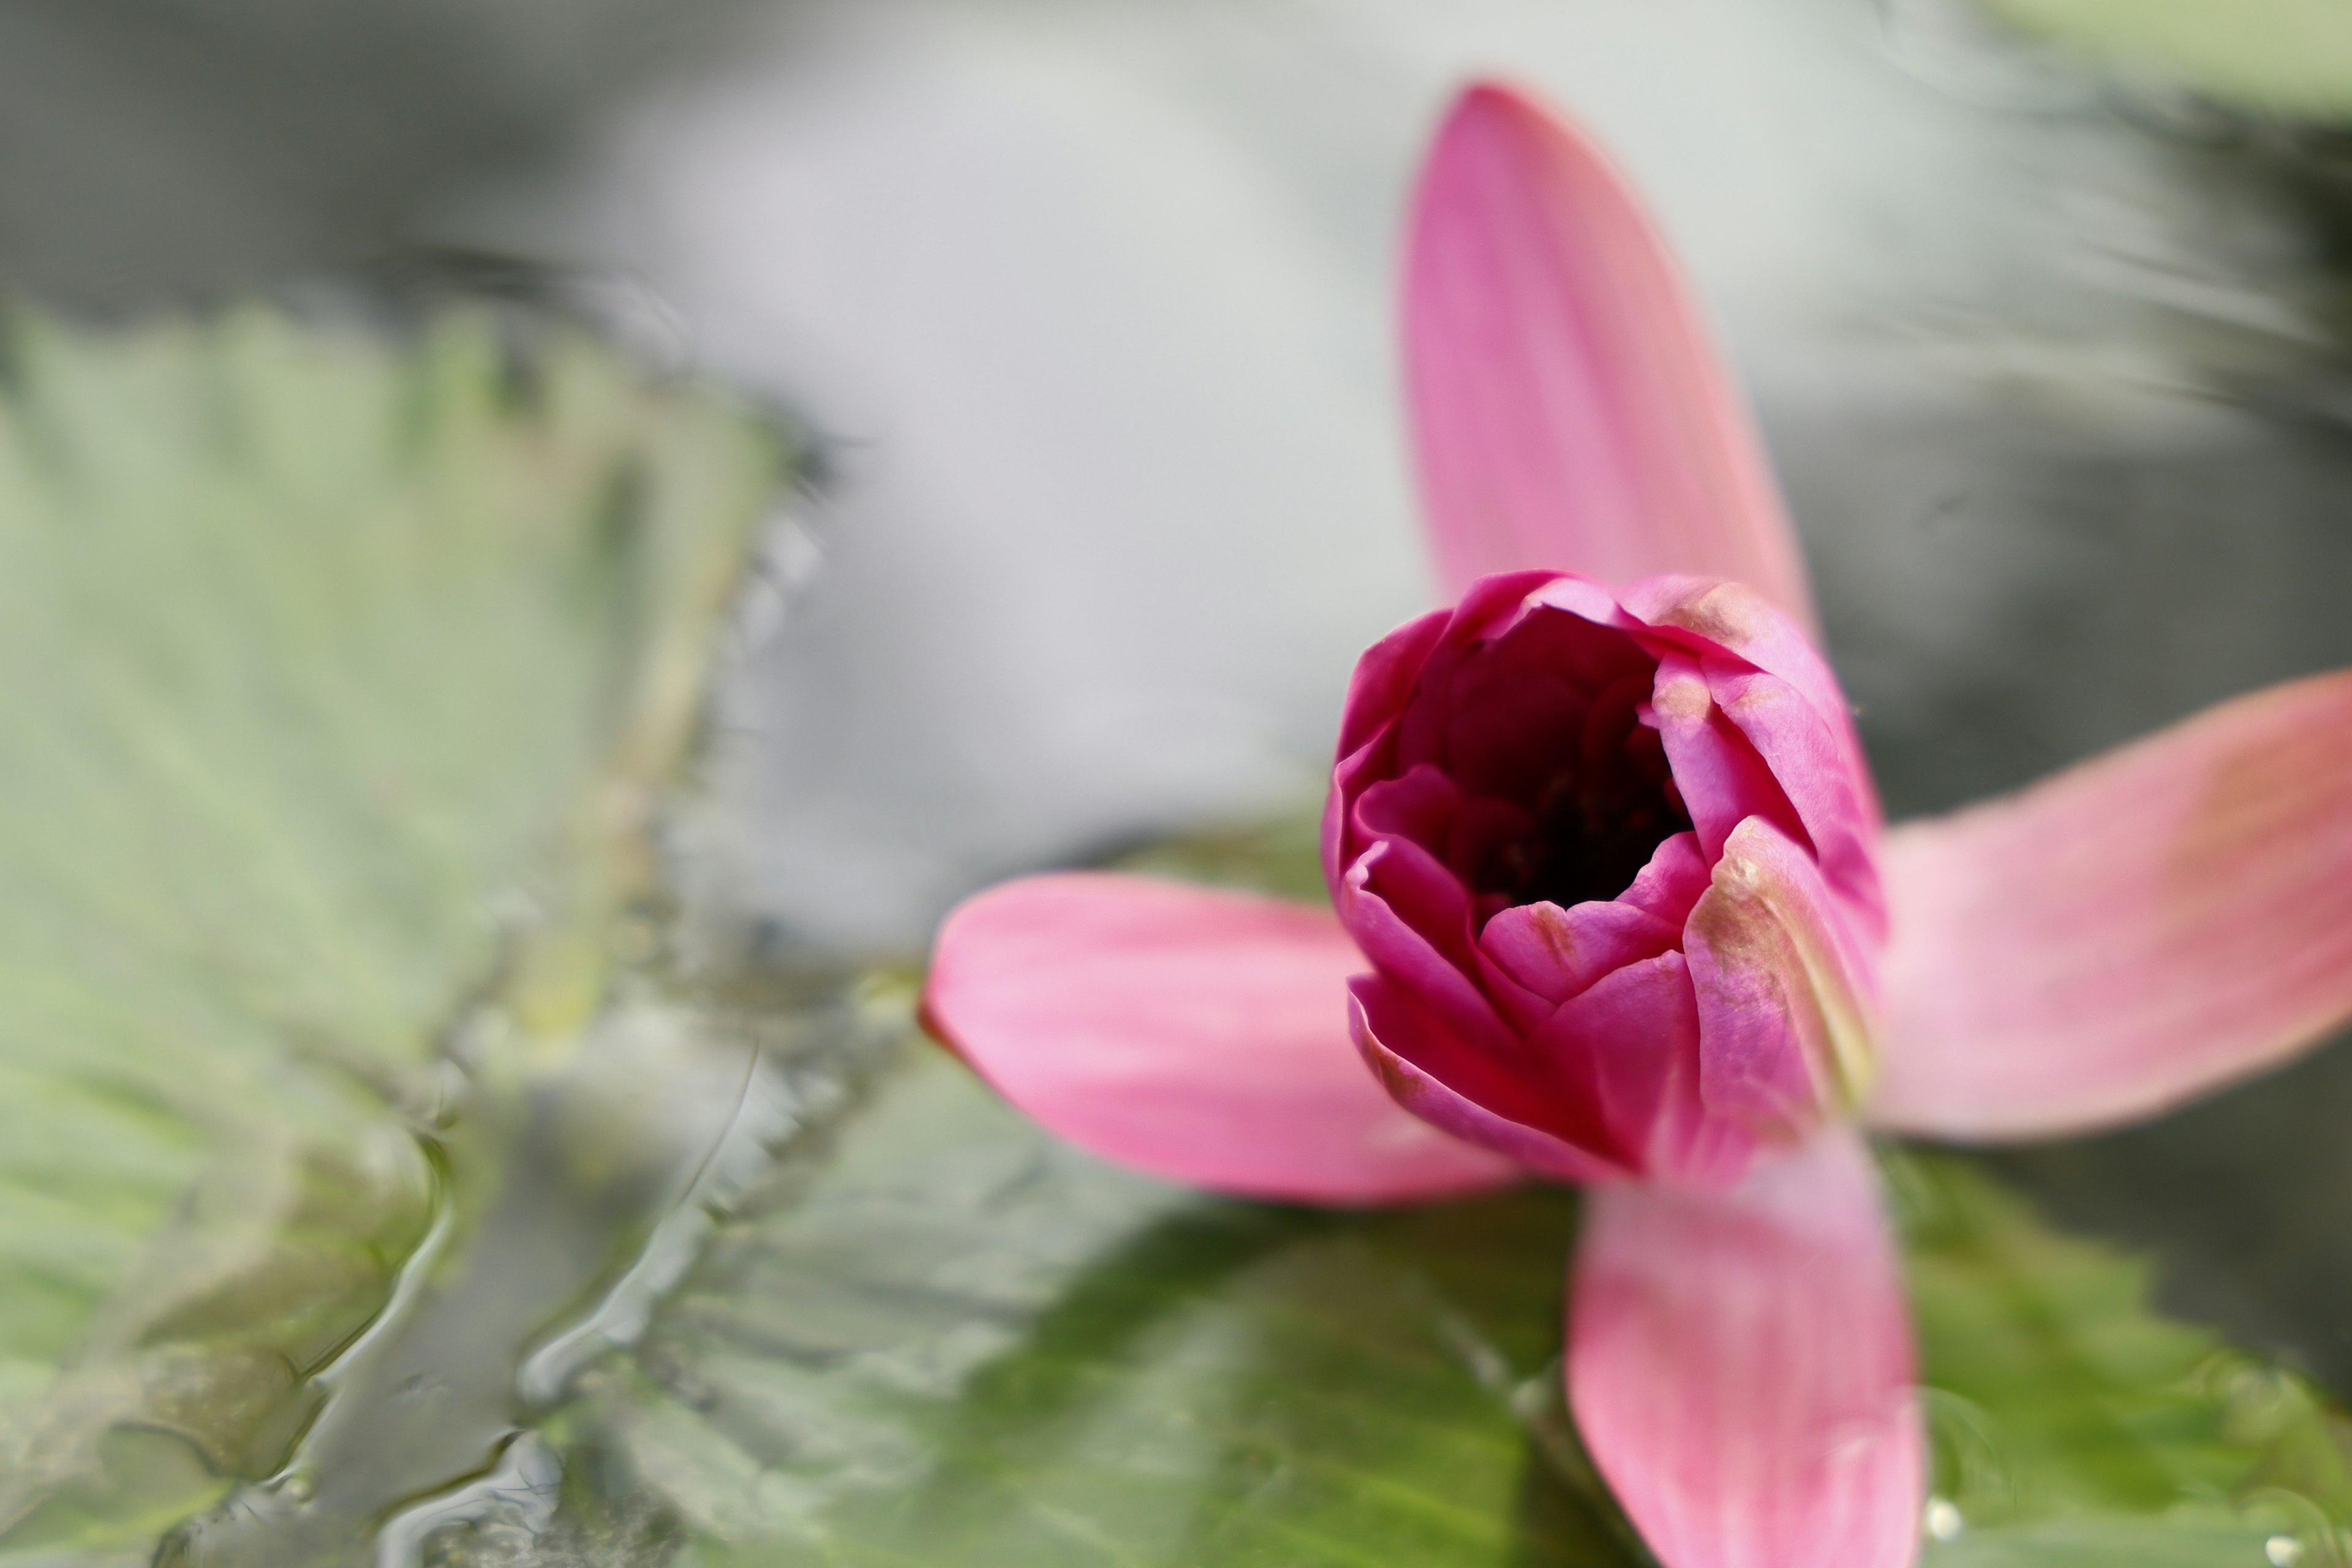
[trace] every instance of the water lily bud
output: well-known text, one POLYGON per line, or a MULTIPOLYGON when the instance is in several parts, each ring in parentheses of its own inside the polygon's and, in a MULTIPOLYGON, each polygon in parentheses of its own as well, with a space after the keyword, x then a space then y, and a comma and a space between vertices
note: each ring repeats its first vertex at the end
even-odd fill
POLYGON ((1871 1022, 1886 921, 1876 866, 1880 815, 1843 696, 1827 667, 1795 626, 1738 584, 1655 577, 1614 593, 1576 575, 1533 571, 1479 579, 1455 607, 1412 622, 1365 654, 1352 682, 1324 831, 1324 861, 1340 918, 1374 968, 1351 984, 1355 1039, 1400 1103, 1443 1129, 1568 1180, 1642 1175, 1720 1185, 1738 1177, 1760 1146, 1790 1143, 1856 1104, 1871 1070, 1871 1022))

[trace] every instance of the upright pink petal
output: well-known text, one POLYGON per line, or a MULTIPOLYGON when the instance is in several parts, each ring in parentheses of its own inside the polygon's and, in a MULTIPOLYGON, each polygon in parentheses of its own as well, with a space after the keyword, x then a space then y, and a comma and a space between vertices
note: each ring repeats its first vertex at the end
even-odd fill
POLYGON ((1116 875, 1062 873, 1002 884, 959 907, 940 931, 923 1005, 928 1025, 1013 1104, 1083 1149, 1156 1175, 1243 1196, 1344 1205, 1448 1196, 1508 1184, 1520 1174, 1512 1163, 1449 1137, 1395 1106, 1349 1040, 1347 980, 1364 962, 1328 911, 1264 898, 1116 875))
POLYGON ((1885 860, 1894 931, 1883 978, 1886 1012, 1880 1080, 1869 1109, 1889 1127, 1959 1139, 2024 1137, 2103 1125, 2153 1112, 2291 1057, 2352 1018, 2352 672, 2279 686, 2228 703, 2009 798, 1890 833, 1885 860))
POLYGON ((1438 561, 1451 592, 1485 574, 1537 566, 1582 573, 1612 585, 1672 571, 1734 579, 1753 585, 1805 628, 1814 625, 1802 563, 1747 414, 1727 378, 1670 254, 1620 174, 1588 140, 1510 89, 1483 84, 1454 103, 1421 178, 1412 218, 1404 307, 1408 382, 1423 488, 1438 561))
POLYGON ((1633 1521, 1665 1568, 1904 1568, 1915 1556, 1926 1474, 1907 1302, 1867 1153, 1851 1131, 1839 1128, 1797 1152, 1761 1161, 1736 1190, 1721 1194, 1649 1184, 1593 1189, 1572 1279, 1567 1374, 1570 1405, 1591 1456, 1633 1521))

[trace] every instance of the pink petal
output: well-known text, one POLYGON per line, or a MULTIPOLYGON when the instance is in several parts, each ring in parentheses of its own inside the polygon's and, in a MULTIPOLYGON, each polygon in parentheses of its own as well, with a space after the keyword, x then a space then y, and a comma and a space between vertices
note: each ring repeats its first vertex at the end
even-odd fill
POLYGON ((1349 1044, 1346 982, 1363 960, 1328 912, 1265 898, 1106 874, 1062 874, 1016 880, 976 896, 952 913, 939 933, 923 1005, 928 1025, 1013 1105, 1083 1149, 1155 1175, 1248 1197, 1345 1205, 1436 1198, 1507 1184, 1520 1174, 1509 1162, 1447 1137, 1398 1109, 1349 1044))
POLYGON ((1867 1153, 1850 1131, 1836 1130, 1799 1151, 1766 1159, 1729 1194, 1643 1184, 1591 1192, 1572 1284, 1567 1374, 1571 1408, 1594 1461, 1664 1568, 1905 1568, 1915 1557, 1926 1473, 1907 1303, 1867 1153))
POLYGON ((1423 665, 1454 618, 1452 610, 1435 610, 1422 616, 1389 634, 1361 656, 1353 673, 1344 706, 1339 753, 1344 757, 1366 745, 1379 727, 1390 721, 1406 702, 1423 665))
POLYGON ((1629 903, 1593 900, 1563 908, 1548 900, 1507 908, 1489 920, 1479 937, 1480 952, 1517 984, 1556 1005, 1581 993, 1603 976, 1626 965, 1662 953, 1676 945, 1679 927, 1629 903))
POLYGON ((1710 871, 1694 832, 1684 832, 1665 838, 1620 900, 1653 914, 1679 927, 1710 883, 1710 871))
POLYGON ((1627 616, 1644 626, 1661 660, 1655 707, 1679 776, 1689 766, 1699 787, 1733 765, 1688 750, 1697 740, 1685 732, 1685 752, 1675 753, 1667 720, 1680 713, 1687 729, 1711 702, 1706 726, 1723 737, 1700 751, 1737 752, 1724 731, 1736 731, 1771 782, 1769 793, 1743 783, 1731 795, 1811 844, 1830 880, 1883 936, 1884 897, 1874 866, 1883 821, 1872 775, 1842 689, 1822 656, 1784 618, 1741 584, 1663 576, 1629 585, 1618 595, 1627 616))
POLYGON ((1612 584, 1665 572, 1698 573, 1753 584, 1806 628, 1813 623, 1801 559, 1746 412, 1729 385, 1670 254, 1619 174, 1588 140, 1510 89, 1484 84, 1457 100, 1439 134, 1416 193, 1404 308, 1408 377, 1422 481, 1439 564, 1452 591, 1486 574, 1537 565, 1581 573, 1612 584))
POLYGON ((1525 1027, 1549 1015, 1552 1005, 1478 952, 1473 900, 1458 878, 1414 842, 1391 837, 1370 849, 1344 881, 1338 909, 1342 924, 1370 964, 1388 973, 1457 1037, 1496 1049, 1507 1049, 1513 1026, 1525 1027))
POLYGON ((1535 1037, 1538 1048, 1571 1059, 1590 1061, 1601 1117, 1621 1162, 1644 1174, 1726 1186, 1748 1167, 1757 1139, 1737 1122, 1707 1114, 1700 1094, 1700 1029, 1686 961, 1682 952, 1668 952, 1615 971, 1559 1008, 1535 1037))
POLYGON ((1621 586, 1615 595, 1624 616, 1647 630, 1649 642, 1675 647, 1699 659, 1726 652, 1790 684, 1821 716, 1851 734, 1851 711, 1833 671, 1807 635, 1808 627, 1793 622, 1755 590, 1738 582, 1688 575, 1664 575, 1621 586))
MULTIPOLYGON (((1349 981, 1350 1025, 1359 1048, 1397 1105, 1444 1131, 1496 1152, 1520 1166, 1569 1182, 1596 1181, 1627 1173, 1600 1152, 1607 1147, 1606 1135, 1594 1118, 1591 1093, 1565 1095, 1515 1073, 1493 1054, 1464 1047, 1403 990, 1379 974, 1363 974, 1349 981), (1560 1123, 1581 1109, 1578 1125, 1560 1123)), ((1528 1062, 1530 1072, 1551 1064, 1528 1062)))
POLYGON ((1748 739, 1791 805, 1829 883, 1870 917, 1876 934, 1884 935, 1884 900, 1874 861, 1883 829, 1874 784, 1851 726, 1843 716, 1826 722, 1787 681, 1760 671, 1730 668, 1721 660, 1708 659, 1703 668, 1717 708, 1748 739))
POLYGON ((1458 647, 1475 640, 1488 623, 1524 614, 1527 595, 1550 579, 1547 573, 1532 572, 1482 580, 1453 609, 1430 612, 1390 634, 1358 660, 1345 701, 1333 791, 1327 804, 1322 837, 1323 867, 1335 900, 1341 896, 1343 877, 1362 849, 1341 806, 1355 795, 1361 780, 1399 773, 1400 719, 1434 655, 1449 641, 1458 647))
POLYGON ((1804 1132, 1824 1114, 1844 1111, 1859 1098, 1874 1067, 1869 1003, 1860 977, 1869 973, 1844 931, 1846 920, 1810 856, 1767 820, 1752 816, 1734 830, 1683 933, 1700 1019, 1702 1091, 1709 1110, 1764 1132, 1804 1132))
POLYGON ((1464 803, 1463 792, 1441 768, 1426 763, 1414 765, 1401 776, 1374 783, 1356 798, 1354 827, 1363 842, 1381 837, 1398 837, 1426 846, 1444 846, 1450 839, 1464 803))
POLYGON ((1792 837, 1804 833, 1797 814, 1778 780, 1746 735, 1715 702, 1709 684, 1694 659, 1670 652, 1659 660, 1652 708, 1675 784, 1692 820, 1702 853, 1718 858, 1729 835, 1741 822, 1759 816, 1769 817, 1792 837))
POLYGON ((1442 1019, 1450 1033, 1490 1050, 1507 1050, 1513 1036, 1488 995, 1465 972, 1477 967, 1468 897, 1456 880, 1415 845, 1392 839, 1374 846, 1347 875, 1339 903, 1339 921, 1366 961, 1412 992, 1416 1004, 1442 1019))
POLYGON ((1890 1127, 1955 1138, 2014 1138, 2104 1125, 2154 1112, 2289 1058, 2352 1018, 2352 672, 2290 683, 2230 702, 2011 797, 1890 834, 1885 863, 1895 930, 1883 977, 1886 1005, 1883 1072, 1870 1110, 1890 1127))

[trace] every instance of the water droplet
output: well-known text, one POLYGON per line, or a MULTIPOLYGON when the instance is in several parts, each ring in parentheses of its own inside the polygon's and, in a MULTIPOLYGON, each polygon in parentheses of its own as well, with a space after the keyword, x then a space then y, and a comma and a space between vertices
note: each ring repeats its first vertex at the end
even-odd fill
POLYGON ((1960 1534, 1964 1527, 1964 1519, 1959 1510, 1950 1500, 1932 1496, 1926 1506, 1924 1526, 1927 1533, 1937 1542, 1950 1542, 1960 1534))
POLYGON ((2273 1568, 2290 1568, 2300 1561, 2304 1553, 2304 1545, 2297 1537, 2279 1533, 2269 1538, 2264 1544, 2264 1555, 2273 1568))

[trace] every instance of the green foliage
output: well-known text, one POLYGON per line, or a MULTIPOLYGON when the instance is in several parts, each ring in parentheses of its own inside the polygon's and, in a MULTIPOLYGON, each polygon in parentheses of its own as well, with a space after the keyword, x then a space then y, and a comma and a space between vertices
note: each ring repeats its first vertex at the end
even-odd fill
POLYGON ((2212 1333, 2159 1317, 2147 1308, 2147 1267, 2043 1226, 2025 1202, 1961 1158, 1911 1154, 1889 1162, 1890 1184, 1905 1218, 1909 1269, 1937 1457, 1937 1493, 1955 1509, 1963 1532, 1930 1554, 1929 1563, 2259 1562, 2267 1538, 2281 1533, 2301 1541, 2305 1564, 2341 1563, 2352 1510, 2346 1418, 2299 1377, 2221 1345, 2212 1333))
MULTIPOLYGON (((1557 1394, 1561 1286, 1574 1227, 1573 1197, 1549 1189, 1391 1215, 1329 1215, 1234 1204, 1183 1194, 1105 1167, 1029 1127, 951 1062, 921 1048, 822 1150, 803 1150, 730 1220, 634 1355, 600 1369, 566 1420, 614 1487, 642 1489, 688 1534, 692 1563, 871 1565, 1415 1564, 1637 1568, 1644 1560, 1580 1458, 1557 1394)), ((2305 1384, 2146 1309, 2143 1268, 2042 1226, 2026 1205, 1961 1158, 1909 1153, 1889 1166, 1916 1285, 1943 1521, 1958 1533, 1928 1548, 1937 1567, 2259 1563, 2273 1534, 2294 1534, 2308 1563, 2330 1563, 2351 1492, 2338 1451, 2342 1425, 2305 1384)))
POLYGON ((1988 0, 1995 13, 2024 31, 2117 65, 2158 74, 2210 97, 2260 111, 2331 121, 2352 117, 2352 10, 2336 0, 1988 0))
POLYGON ((1605 1534, 1531 1453, 1524 1408, 1549 1408, 1572 1199, 1554 1191, 1406 1214, 1339 1216, 1202 1199, 1109 1169, 1038 1133, 944 1058, 926 1049, 892 1079, 809 1175, 787 1170, 778 1207, 754 1203, 722 1233, 633 1360, 608 1369, 589 1394, 605 1445, 692 1527, 697 1562, 861 1564, 1330 1563, 1570 1563, 1608 1560, 1605 1534))
POLYGON ((139 1542, 238 1479, 272 1471, 320 1402, 312 1376, 375 1317, 440 1204, 427 1109, 436 1055, 494 983, 520 1054, 558 1051, 603 987, 599 945, 648 871, 646 812, 691 733, 709 638, 777 470, 777 453, 746 421, 684 397, 646 391, 609 358, 572 342, 519 357, 483 322, 453 322, 405 350, 252 315, 111 339, 21 322, 10 337, 0 407, 0 1558, 139 1542))

